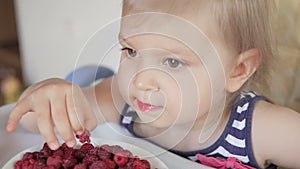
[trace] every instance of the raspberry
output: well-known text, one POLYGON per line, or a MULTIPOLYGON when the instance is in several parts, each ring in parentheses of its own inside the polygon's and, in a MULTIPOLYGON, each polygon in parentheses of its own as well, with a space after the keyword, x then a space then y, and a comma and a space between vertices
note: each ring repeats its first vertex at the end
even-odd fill
POLYGON ((137 158, 136 158, 133 163, 133 168, 136 169, 150 169, 150 167, 151 167, 149 162, 146 160, 141 160, 137 158))
POLYGON ((126 165, 128 168, 133 168, 133 163, 135 159, 136 158, 129 158, 129 159, 126 165))
POLYGON ((61 150, 65 150, 63 149, 68 148, 67 144, 65 143, 63 143, 60 147, 61 150))
POLYGON ((108 168, 104 162, 99 160, 100 161, 96 161, 92 163, 89 167, 89 169, 108 169, 108 168))
POLYGON ((24 160, 23 162, 22 160, 22 169, 32 169, 33 167, 32 163, 31 165, 30 162, 28 160, 24 160))
POLYGON ((33 164, 37 161, 34 159, 30 159, 28 160, 30 164, 33 164))
POLYGON ((22 160, 36 159, 36 154, 32 152, 26 152, 23 156, 22 160))
POLYGON ((119 167, 118 169, 130 169, 132 168, 125 166, 121 166, 123 167, 119 167))
POLYGON ((100 146, 100 148, 105 150, 109 152, 111 152, 111 146, 107 144, 104 144, 100 146))
POLYGON ((110 152, 114 154, 118 154, 116 153, 121 152, 124 150, 121 146, 117 145, 112 145, 114 146, 110 146, 110 152))
POLYGON ((43 148, 39 151, 42 152, 44 157, 45 156, 48 157, 46 156, 51 156, 52 155, 52 151, 46 142, 45 144, 44 142, 43 148))
POLYGON ((88 152, 90 150, 94 148, 94 146, 93 145, 89 143, 86 143, 82 145, 80 149, 80 150, 84 152, 88 152))
POLYGON ((46 164, 44 160, 40 160, 36 161, 33 165, 33 169, 42 169, 47 166, 46 165, 46 164))
POLYGON ((93 162, 98 160, 99 159, 98 156, 94 155, 87 155, 87 156, 83 158, 82 162, 88 166, 92 164, 93 162))
POLYGON ((133 158, 133 154, 128 150, 124 150, 122 151, 127 157, 132 158, 133 158))
POLYGON ((23 162, 24 161, 20 160, 16 162, 14 166, 14 169, 22 169, 23 162))
POLYGON ((110 159, 112 157, 112 153, 111 153, 108 151, 100 147, 101 148, 98 148, 97 154, 99 158, 103 160, 106 159, 110 159))
POLYGON ((83 134, 79 135, 76 135, 76 138, 80 140, 79 141, 82 143, 86 143, 84 142, 90 143, 90 132, 87 130, 85 130, 83 134))
POLYGON ((71 169, 72 168, 78 163, 76 159, 73 157, 68 157, 67 159, 63 159, 62 164, 63 167, 67 169, 71 169))
POLYGON ((73 168, 76 169, 87 169, 87 166, 84 164, 78 164, 73 168))
POLYGON ((62 157, 60 156, 52 156, 48 157, 46 164, 49 166, 54 166, 56 168, 60 168, 62 163, 62 157))
POLYGON ((100 148, 98 147, 94 147, 94 148, 88 151, 89 156, 90 155, 94 155, 97 156, 98 154, 98 152, 100 148))
POLYGON ((123 166, 126 165, 127 161, 128 163, 128 156, 125 156, 127 155, 123 152, 119 152, 115 154, 113 160, 114 158, 115 163, 119 166, 123 166))
POLYGON ((58 169, 53 166, 47 166, 42 169, 58 169))
POLYGON ((52 154, 52 156, 61 156, 61 158, 64 154, 64 152, 60 149, 56 149, 58 150, 54 150, 52 154))
POLYGON ((109 169, 115 169, 116 168, 116 164, 113 160, 109 159, 104 159, 103 161, 109 169))
POLYGON ((75 149, 68 147, 64 147, 63 150, 63 155, 64 153, 63 157, 65 158, 68 158, 73 156, 75 152, 75 149))
POLYGON ((35 159, 45 159, 45 157, 44 153, 40 152, 33 152, 35 157, 35 159))
POLYGON ((75 151, 74 156, 75 158, 81 161, 86 155, 86 153, 80 150, 76 150, 78 151, 75 151))

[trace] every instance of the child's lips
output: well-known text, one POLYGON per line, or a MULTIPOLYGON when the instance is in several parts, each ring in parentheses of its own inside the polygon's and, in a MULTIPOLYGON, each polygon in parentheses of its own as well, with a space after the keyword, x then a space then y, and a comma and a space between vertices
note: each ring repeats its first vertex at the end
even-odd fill
POLYGON ((146 103, 144 103, 141 101, 137 99, 137 104, 139 108, 142 112, 147 112, 154 111, 164 108, 161 106, 157 106, 146 103))

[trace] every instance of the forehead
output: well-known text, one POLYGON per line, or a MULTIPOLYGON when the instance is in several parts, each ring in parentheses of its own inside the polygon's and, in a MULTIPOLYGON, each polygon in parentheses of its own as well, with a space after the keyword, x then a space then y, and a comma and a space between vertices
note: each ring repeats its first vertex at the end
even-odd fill
POLYGON ((164 33, 163 29, 181 29, 181 33, 191 33, 184 29, 187 25, 190 27, 196 27, 199 31, 212 40, 216 37, 216 25, 213 18, 213 14, 212 5, 211 1, 203 0, 124 0, 121 24, 121 32, 125 37, 128 32, 134 33, 134 32, 154 30, 158 33, 160 32, 164 33), (158 15, 163 13, 169 15, 169 17, 162 17, 158 15))
MULTIPOLYGON (((220 53, 225 57, 228 53, 226 46, 220 35, 216 18, 215 1, 213 0, 208 1, 206 0, 125 0, 124 3, 121 24, 120 34, 122 34, 123 38, 133 37, 137 35, 148 33, 152 33, 171 37, 178 40, 182 44, 183 44, 194 52, 198 56, 206 56, 215 55, 215 52, 220 53)), ((160 40, 155 41, 156 45, 164 43, 160 40)), ((145 43, 145 41, 141 41, 141 43, 145 43)))
POLYGON ((203 0, 123 0, 123 15, 127 15, 128 13, 147 12, 159 12, 168 13, 176 15, 176 14, 181 15, 187 15, 191 14, 193 15, 199 11, 200 10, 206 9, 210 6, 212 5, 211 1, 203 0))

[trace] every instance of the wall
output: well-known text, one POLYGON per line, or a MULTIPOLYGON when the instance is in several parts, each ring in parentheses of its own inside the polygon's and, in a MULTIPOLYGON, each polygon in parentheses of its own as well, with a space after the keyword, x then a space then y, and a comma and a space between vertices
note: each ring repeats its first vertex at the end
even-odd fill
POLYGON ((276 0, 278 7, 278 12, 276 26, 276 37, 278 41, 278 52, 279 56, 274 67, 274 71, 272 75, 271 84, 270 83, 271 92, 269 95, 272 99, 276 103, 290 107, 300 112, 300 48, 300 0, 276 0))
MULTIPOLYGON (((15 0, 17 20, 23 69, 23 77, 26 84, 30 84, 51 77, 65 77, 74 67, 86 64, 96 63, 99 61, 92 57, 87 57, 80 61, 80 63, 76 60, 82 48, 86 42, 93 33, 109 24, 120 17, 121 13, 121 0, 89 0, 85 1, 79 0, 21 0, 15 0)), ((115 68, 114 64, 117 62, 118 57, 116 56, 107 61, 107 65, 115 68)), ((117 34, 110 38, 117 42, 117 34)), ((119 55, 116 51, 114 55, 119 55)))

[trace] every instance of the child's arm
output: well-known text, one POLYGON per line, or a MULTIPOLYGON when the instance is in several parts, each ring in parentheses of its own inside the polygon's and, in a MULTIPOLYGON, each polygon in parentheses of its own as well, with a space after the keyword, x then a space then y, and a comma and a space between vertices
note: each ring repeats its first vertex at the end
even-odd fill
POLYGON ((299 157, 300 149, 300 114, 290 109, 265 102, 259 102, 256 107, 256 110, 253 119, 252 137, 253 143, 253 149, 256 158, 261 165, 271 163, 275 164, 281 167, 288 168, 300 168, 300 155, 299 157))
POLYGON ((75 144, 74 132, 78 134, 82 133, 84 129, 93 130, 99 122, 103 122, 104 120, 102 115, 97 115, 98 109, 98 105, 103 112, 106 120, 117 121, 118 114, 115 109, 111 107, 113 104, 110 94, 111 94, 111 79, 108 79, 95 87, 97 94, 96 96, 94 92, 94 87, 83 89, 71 83, 61 79, 49 79, 33 85, 26 90, 20 97, 9 118, 7 128, 8 131, 14 131, 20 121, 24 127, 33 132, 40 132, 52 149, 56 149, 59 145, 55 132, 57 131, 61 136, 64 141, 72 146, 75 144))
POLYGON ((117 85, 116 78, 111 77, 105 80, 96 86, 94 87, 84 88, 83 91, 88 99, 89 101, 90 106, 93 108, 93 112, 98 112, 96 113, 95 113, 99 124, 107 122, 112 122, 119 123, 120 117, 120 113, 124 107, 125 106, 125 102, 121 96, 120 95, 117 85))

